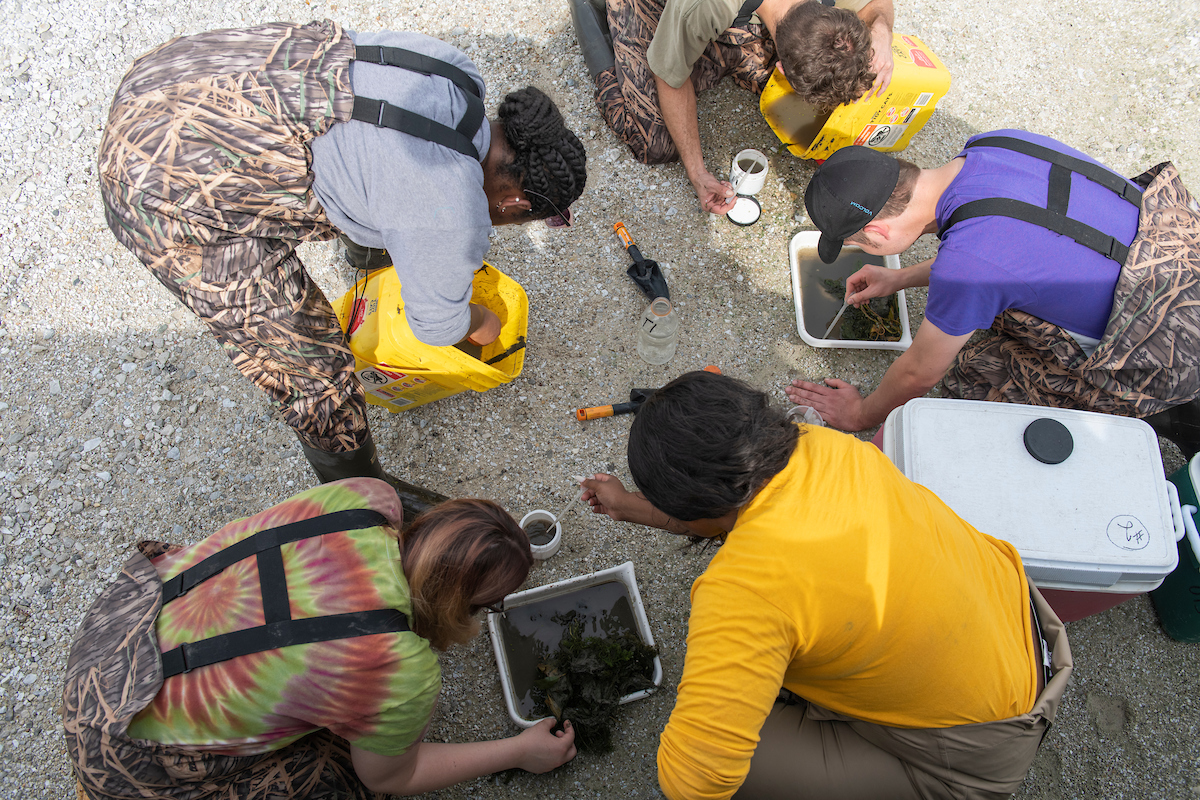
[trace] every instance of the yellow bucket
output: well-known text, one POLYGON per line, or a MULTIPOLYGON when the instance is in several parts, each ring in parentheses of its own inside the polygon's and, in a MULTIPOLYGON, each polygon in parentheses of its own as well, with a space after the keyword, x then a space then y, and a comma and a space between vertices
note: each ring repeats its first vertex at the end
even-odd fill
POLYGON ((364 278, 336 304, 335 311, 344 330, 348 333, 350 348, 356 359, 356 372, 365 391, 367 402, 398 413, 468 390, 483 392, 514 379, 522 371, 528 320, 528 300, 521 285, 485 262, 474 275, 472 301, 493 311, 502 323, 498 340, 483 347, 478 359, 453 346, 429 346, 415 337, 405 317, 400 281, 393 268, 379 269, 364 278))
POLYGON ((760 110, 770 127, 795 156, 823 161, 841 147, 855 144, 886 152, 902 150, 932 115, 935 105, 949 90, 951 76, 937 56, 916 37, 893 33, 894 70, 891 82, 883 95, 836 107, 830 114, 818 115, 815 108, 800 98, 780 72, 775 71, 760 97, 760 110))

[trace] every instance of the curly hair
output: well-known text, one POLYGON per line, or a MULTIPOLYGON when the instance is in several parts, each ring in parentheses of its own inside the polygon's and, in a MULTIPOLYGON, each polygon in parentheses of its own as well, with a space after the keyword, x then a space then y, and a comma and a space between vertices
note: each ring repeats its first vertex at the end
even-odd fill
POLYGON ((578 137, 568 128, 558 108, 546 94, 531 85, 508 94, 498 108, 497 113, 507 142, 514 154, 513 161, 505 168, 530 194, 531 208, 527 215, 532 219, 544 219, 558 214, 554 207, 565 209, 581 195, 586 183, 586 152, 578 137))
POLYGON ((524 583, 533 562, 528 536, 516 521, 498 504, 484 499, 456 499, 443 502, 422 513, 400 534, 401 566, 409 585, 413 611, 413 630, 437 649, 443 650, 453 644, 466 642, 477 633, 479 621, 475 614, 484 606, 497 603, 524 583))
POLYGON ((869 32, 861 20, 852 12, 846 9, 825 6, 815 0, 794 5, 778 22, 776 34, 776 49, 786 78, 798 95, 825 114, 838 105, 855 101, 873 85, 876 74, 871 68, 872 47, 869 32))
POLYGON ((679 520, 717 519, 747 504, 789 461, 801 431, 781 410, 772 407, 766 394, 728 376, 698 371, 684 374, 656 392, 642 404, 631 427, 627 452, 628 466, 637 485, 654 507, 679 520))

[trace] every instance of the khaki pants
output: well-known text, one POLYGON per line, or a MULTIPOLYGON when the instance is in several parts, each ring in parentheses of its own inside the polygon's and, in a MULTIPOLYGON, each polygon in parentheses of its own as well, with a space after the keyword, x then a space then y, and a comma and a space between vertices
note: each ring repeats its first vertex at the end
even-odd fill
POLYGON ((863 722, 833 712, 794 696, 777 704, 760 731, 760 740, 745 781, 736 798, 786 798, 793 800, 980 800, 1007 797, 1020 786, 1055 715, 1072 672, 1072 657, 1063 624, 1031 583, 1031 593, 1052 660, 1052 676, 1029 713, 999 721, 939 729, 899 729, 863 722))

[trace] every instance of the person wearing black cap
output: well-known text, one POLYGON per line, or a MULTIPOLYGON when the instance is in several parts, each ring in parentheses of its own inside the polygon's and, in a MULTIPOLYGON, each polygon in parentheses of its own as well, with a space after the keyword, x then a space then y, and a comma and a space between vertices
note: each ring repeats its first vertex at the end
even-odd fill
POLYGON ((847 279, 847 301, 855 306, 906 287, 929 286, 928 306, 911 347, 891 365, 877 389, 865 398, 850 384, 833 378, 821 385, 798 379, 784 389, 795 403, 813 406, 833 426, 854 432, 880 424, 892 409, 926 393, 941 379, 947 396, 1081 409, 1143 418, 1190 456, 1200 448, 1200 213, 1173 166, 1164 162, 1130 182, 1084 154, 1052 139, 1021 131, 1007 130, 973 136, 955 160, 928 170, 860 146, 840 149, 817 170, 805 193, 806 209, 821 234, 818 255, 829 264, 847 241, 874 255, 901 254, 925 233, 939 236, 938 256, 898 271, 867 265, 847 279), (992 335, 968 346, 975 331, 989 328, 992 335))

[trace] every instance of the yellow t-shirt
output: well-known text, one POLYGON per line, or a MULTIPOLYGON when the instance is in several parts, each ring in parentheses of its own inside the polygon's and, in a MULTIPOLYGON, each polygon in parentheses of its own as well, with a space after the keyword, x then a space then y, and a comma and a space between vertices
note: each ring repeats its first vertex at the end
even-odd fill
MULTIPOLYGON (((687 81, 695 64, 709 44, 719 38, 734 22, 745 0, 667 0, 647 52, 647 58, 650 69, 674 88, 679 88, 687 81)), ((835 5, 857 13, 866 6, 869 0, 836 0, 835 5)), ((750 20, 755 23, 761 22, 755 13, 750 20)))
POLYGON ((805 428, 790 462, 742 511, 726 542, 693 586, 685 665, 674 710, 661 737, 658 759, 660 785, 669 798, 727 798, 743 783, 763 723, 781 686, 828 709, 873 723, 904 728, 937 728, 1003 719, 1028 712, 1035 702, 1036 678, 1027 581, 1016 548, 973 529, 927 489, 910 481, 874 446, 825 428, 805 428))

